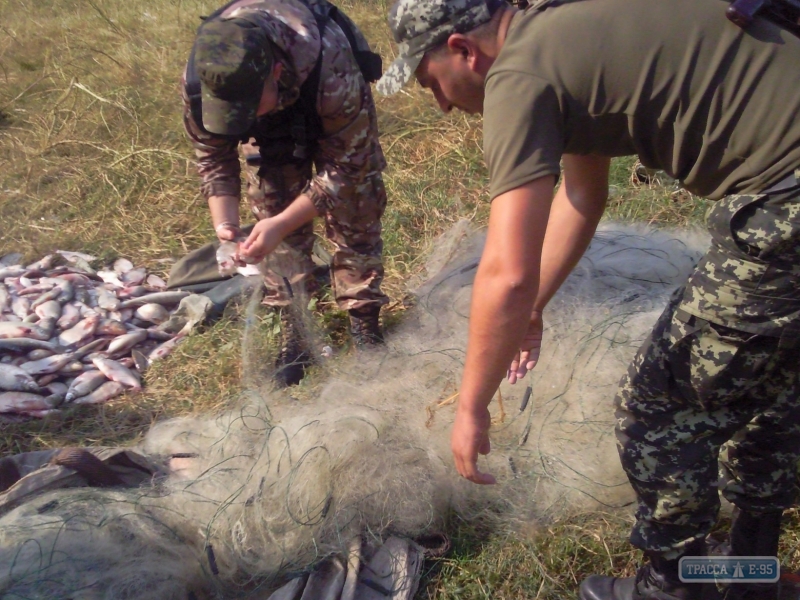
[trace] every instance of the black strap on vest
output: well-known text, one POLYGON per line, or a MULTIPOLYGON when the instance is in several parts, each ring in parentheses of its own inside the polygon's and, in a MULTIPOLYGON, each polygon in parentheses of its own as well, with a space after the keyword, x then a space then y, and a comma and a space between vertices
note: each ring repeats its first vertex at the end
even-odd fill
MULTIPOLYGON (((210 135, 245 142, 254 136, 259 144, 262 162, 277 164, 283 162, 303 161, 310 157, 317 140, 324 134, 317 107, 322 59, 322 45, 314 67, 300 88, 298 101, 283 110, 259 119, 251 130, 243 136, 210 135)), ((317 0, 313 6, 306 5, 314 16, 318 26, 320 42, 329 19, 335 20, 347 38, 355 59, 366 81, 371 83, 378 80, 382 73, 381 57, 374 52, 359 50, 352 26, 347 19, 340 14, 336 6, 326 0, 317 0)), ((195 50, 193 46, 188 61, 186 71, 186 91, 190 104, 190 110, 194 121, 206 134, 202 119, 202 99, 200 82, 194 62, 195 50)), ((218 17, 239 0, 233 0, 204 19, 204 23, 218 17)), ((201 24, 196 33, 203 28, 201 24)))

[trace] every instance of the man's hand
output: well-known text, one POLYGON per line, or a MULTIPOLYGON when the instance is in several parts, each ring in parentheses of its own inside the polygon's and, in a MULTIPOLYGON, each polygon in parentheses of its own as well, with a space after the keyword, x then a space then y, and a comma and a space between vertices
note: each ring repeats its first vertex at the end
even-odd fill
POLYGON ((243 236, 239 226, 229 222, 223 222, 215 227, 215 232, 217 237, 220 242, 234 242, 238 240, 243 236))
POLYGON ((257 263, 264 259, 267 255, 274 251, 283 240, 286 234, 280 217, 270 217, 259 221, 254 227, 248 238, 241 244, 240 248, 242 257, 248 262, 252 264, 257 263))
POLYGON ((526 334, 520 345, 520 348, 512 361, 507 375, 509 383, 514 384, 520 379, 524 378, 527 372, 533 369, 539 360, 543 330, 543 322, 541 312, 533 310, 526 334))
POLYGON ((451 446, 456 467, 460 475, 477 484, 492 484, 496 483, 495 477, 488 473, 480 472, 477 467, 478 454, 488 455, 490 451, 490 442, 488 434, 491 422, 488 409, 484 409, 475 414, 463 409, 457 411, 451 438, 451 446))

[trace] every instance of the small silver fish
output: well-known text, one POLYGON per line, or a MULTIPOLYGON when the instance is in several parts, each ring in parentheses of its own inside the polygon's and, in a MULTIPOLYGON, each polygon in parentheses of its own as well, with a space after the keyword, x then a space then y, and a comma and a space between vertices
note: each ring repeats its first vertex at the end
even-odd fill
POLYGON ((63 346, 68 347, 78 346, 93 335, 100 321, 100 317, 95 315, 86 317, 70 329, 62 332, 58 337, 58 343, 63 346))
POLYGON ((0 322, 0 339, 29 337, 32 332, 32 329, 30 325, 26 325, 19 321, 13 322, 0 322))
POLYGON ((7 338, 5 339, 0 339, 0 350, 7 350, 17 352, 26 352, 38 348, 49 350, 52 353, 62 352, 64 349, 57 345, 47 341, 36 340, 29 338, 7 338))
POLYGON ((64 399, 68 402, 71 402, 77 398, 87 395, 96 389, 109 379, 105 376, 100 370, 86 370, 73 380, 68 389, 64 399))
POLYGON ((61 315, 57 321, 57 327, 62 330, 66 330, 71 328, 77 324, 81 317, 79 309, 73 303, 67 303, 62 306, 62 311, 61 315))
POLYGON ((167 283, 160 277, 151 273, 146 279, 145 283, 148 287, 160 290, 165 290, 167 287, 167 283))
POLYGON ((84 253, 72 251, 56 250, 56 253, 64 257, 67 261, 72 262, 74 259, 79 258, 83 260, 91 262, 92 261, 97 260, 97 257, 84 253))
POLYGON ((26 270, 22 265, 15 265, 11 266, 0 268, 0 280, 13 277, 18 277, 22 275, 26 270))
POLYGON ((155 303, 149 303, 141 306, 137 309, 134 316, 144 321, 158 325, 169 319, 169 311, 162 305, 155 303))
POLYGON ((97 302, 99 307, 108 310, 117 310, 120 304, 120 302, 115 293, 103 287, 97 288, 97 302))
POLYGON ((34 361, 51 356, 56 353, 54 351, 42 348, 38 348, 30 351, 27 355, 28 360, 34 361))
POLYGON ((25 318, 30 312, 30 306, 31 302, 29 298, 16 296, 12 298, 11 307, 12 313, 21 319, 25 318))
POLYGON ((10 309, 11 303, 11 295, 6 285, 0 282, 0 314, 6 310, 10 309))
POLYGON ((167 291, 163 292, 157 292, 136 298, 132 298, 124 301, 120 304, 120 308, 139 307, 149 303, 155 303, 167 306, 178 304, 184 298, 192 294, 191 292, 181 291, 167 291))
POLYGON ((0 364, 0 390, 11 391, 17 391, 34 392, 39 390, 39 386, 30 374, 19 367, 8 364, 0 364))
POLYGON ((41 259, 27 266, 26 270, 31 270, 46 271, 53 268, 56 260, 56 254, 48 254, 41 259))
POLYGON ((120 321, 112 319, 102 319, 99 324, 95 332, 96 335, 113 336, 118 336, 125 335, 128 331, 124 323, 120 321))
POLYGON ((107 349, 107 353, 111 356, 119 353, 128 351, 138 344, 147 339, 147 330, 140 330, 122 335, 112 340, 107 349))
POLYGON ((135 285, 123 288, 118 291, 117 296, 121 299, 126 299, 139 297, 149 292, 148 291, 147 288, 141 285, 135 285))
POLYGON ((15 412, 23 412, 41 410, 47 410, 53 408, 52 403, 46 398, 40 395, 27 392, 12 391, 8 392, 0 393, 0 413, 15 412))
POLYGON ((35 361, 24 362, 20 366, 24 371, 33 376, 49 374, 60 371, 63 367, 72 361, 74 357, 74 353, 65 353, 51 356, 35 361))
POLYGON ((178 344, 182 342, 185 338, 185 336, 178 335, 170 340, 165 342, 158 346, 149 353, 147 358, 150 364, 155 361, 163 358, 170 354, 178 344))
POLYGON ((127 259, 123 258, 118 258, 113 265, 113 270, 117 275, 121 276, 130 271, 134 268, 133 263, 127 259))
POLYGON ((97 272, 97 276, 101 278, 104 282, 113 286, 117 288, 121 288, 125 287, 124 282, 120 280, 118 275, 112 271, 102 270, 97 272))
POLYGON ((62 311, 62 306, 57 300, 53 299, 31 307, 35 308, 34 311, 40 318, 52 318, 56 320, 60 318, 62 311))
POLYGON ((75 286, 73 282, 67 279, 60 278, 62 283, 58 286, 61 290, 56 300, 63 304, 68 302, 72 300, 74 296, 75 290, 75 286))
POLYGON ((99 370, 111 380, 121 383, 127 387, 137 390, 141 389, 141 383, 134 373, 128 368, 116 361, 110 359, 100 358, 95 358, 92 362, 98 370, 99 370))
POLYGON ((90 393, 72 400, 72 404, 96 404, 103 403, 121 394, 125 391, 125 387, 121 383, 114 381, 107 381, 90 393))
POLYGON ((143 267, 139 267, 131 270, 121 276, 122 281, 129 286, 134 286, 142 284, 145 280, 147 276, 147 270, 143 267))
POLYGON ((216 258, 220 275, 226 277, 236 275, 238 267, 242 267, 246 265, 240 253, 240 244, 236 242, 227 241, 221 243, 216 252, 216 258))

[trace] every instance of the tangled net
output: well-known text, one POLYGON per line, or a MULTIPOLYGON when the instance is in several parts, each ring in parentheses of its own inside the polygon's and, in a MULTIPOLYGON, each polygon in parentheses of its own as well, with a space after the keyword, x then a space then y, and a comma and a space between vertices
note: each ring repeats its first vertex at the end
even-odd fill
POLYGON ((707 243, 701 235, 606 224, 597 234, 586 255, 546 311, 544 351, 535 372, 516 386, 501 385, 501 401, 493 402, 492 452, 481 466, 499 477, 497 486, 475 486, 459 478, 451 465, 449 435, 465 348, 471 288, 484 236, 462 222, 440 239, 429 262, 429 278, 416 289, 417 304, 387 340, 386 348, 327 360, 318 374, 320 392, 310 400, 295 401, 290 390, 274 390, 257 372, 264 361, 247 353, 250 336, 244 335, 246 370, 240 408, 216 417, 175 419, 155 425, 138 449, 164 466, 164 475, 137 489, 78 488, 49 491, 0 515, 0 598, 161 599, 264 597, 293 574, 308 570, 330 554, 343 553, 356 535, 379 540, 391 533, 414 537, 445 528, 453 512, 467 519, 489 519, 497 527, 550 518, 570 510, 628 506, 633 496, 618 463, 613 434, 613 399, 617 382, 674 289, 685 279, 707 243))

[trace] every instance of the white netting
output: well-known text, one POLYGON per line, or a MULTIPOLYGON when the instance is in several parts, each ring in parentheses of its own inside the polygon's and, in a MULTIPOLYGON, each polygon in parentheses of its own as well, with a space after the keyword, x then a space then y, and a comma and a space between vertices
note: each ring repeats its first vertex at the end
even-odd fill
POLYGON ((133 599, 234 598, 267 591, 291 573, 307 569, 325 555, 344 550, 355 534, 380 536, 390 532, 412 536, 443 528, 453 510, 466 518, 491 518, 499 526, 561 514, 566 510, 626 505, 633 497, 618 462, 613 433, 613 398, 618 380, 676 286, 682 283, 707 242, 700 234, 609 225, 602 227, 583 260, 545 312, 545 350, 534 373, 515 386, 501 385, 504 413, 493 402, 492 452, 481 467, 498 475, 497 486, 476 486, 459 479, 451 465, 449 435, 455 405, 439 403, 455 395, 463 363, 471 285, 484 237, 462 222, 440 240, 429 263, 430 278, 418 287, 417 304, 388 339, 385 349, 331 359, 320 370, 321 392, 308 400, 293 400, 292 390, 272 390, 255 371, 264 361, 256 357, 246 362, 246 386, 239 409, 217 417, 176 419, 155 425, 139 449, 149 456, 164 457, 173 474, 149 488, 130 490, 87 489, 51 491, 0 516, 0 597, 9 598, 133 599), (533 392, 521 411, 527 385, 533 392))

